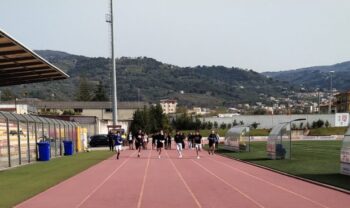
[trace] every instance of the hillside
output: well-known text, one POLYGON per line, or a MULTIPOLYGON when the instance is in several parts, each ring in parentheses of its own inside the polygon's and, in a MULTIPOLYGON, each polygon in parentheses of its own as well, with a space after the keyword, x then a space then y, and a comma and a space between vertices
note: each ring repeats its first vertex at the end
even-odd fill
POLYGON ((330 71, 334 71, 333 78, 333 84, 334 88, 342 91, 346 91, 350 89, 350 60, 349 62, 345 62, 329 66, 320 66, 304 68, 292 70, 275 72, 269 72, 261 73, 267 76, 277 79, 281 81, 287 81, 296 86, 301 86, 312 89, 318 88, 328 90, 330 87, 330 71))
MULTIPOLYGON (((254 102, 266 99, 267 96, 280 96, 282 89, 286 87, 285 83, 271 79, 251 70, 247 70, 236 68, 228 68, 221 66, 213 66, 181 67, 165 64, 151 58, 140 57, 138 58, 122 58, 117 60, 117 77, 118 99, 122 101, 134 101, 138 100, 138 88, 140 91, 140 100, 152 102, 156 102, 163 98, 177 98, 181 104, 187 105, 212 106, 230 105, 235 103, 250 102, 254 102)), ((82 76, 86 77, 91 86, 95 86, 100 80, 106 85, 107 92, 109 92, 110 75, 109 68, 109 59, 105 58, 95 58, 73 55, 64 52, 50 51, 35 51, 40 55, 69 74, 72 77, 68 80, 17 86, 10 88, 16 93, 18 97, 22 97, 26 94, 27 97, 35 97, 47 100, 74 100, 79 82, 79 78, 82 76)))

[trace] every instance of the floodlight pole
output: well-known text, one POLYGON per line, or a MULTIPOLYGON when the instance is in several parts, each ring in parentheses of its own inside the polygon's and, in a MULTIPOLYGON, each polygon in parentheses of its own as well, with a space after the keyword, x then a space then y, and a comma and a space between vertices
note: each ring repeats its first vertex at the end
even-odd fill
POLYGON ((107 17, 106 23, 107 21, 110 25, 111 35, 111 56, 112 78, 112 97, 111 95, 112 101, 112 114, 113 126, 115 126, 116 125, 118 120, 117 113, 117 92, 116 73, 116 67, 114 49, 114 35, 113 22, 114 24, 113 17, 113 0, 110 0, 110 15, 111 16, 107 17))
POLYGON ((331 111, 332 106, 331 108, 333 96, 333 92, 332 79, 333 79, 332 76, 334 73, 334 71, 330 71, 329 74, 330 72, 330 90, 331 94, 329 102, 329 114, 331 114, 332 110, 331 111))

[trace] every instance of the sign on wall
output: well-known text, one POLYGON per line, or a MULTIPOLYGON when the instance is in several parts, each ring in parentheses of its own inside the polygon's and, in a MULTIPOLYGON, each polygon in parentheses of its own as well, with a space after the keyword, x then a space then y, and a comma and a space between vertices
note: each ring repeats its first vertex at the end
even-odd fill
POLYGON ((335 127, 345 127, 349 125, 349 113, 336 113, 335 116, 335 127))

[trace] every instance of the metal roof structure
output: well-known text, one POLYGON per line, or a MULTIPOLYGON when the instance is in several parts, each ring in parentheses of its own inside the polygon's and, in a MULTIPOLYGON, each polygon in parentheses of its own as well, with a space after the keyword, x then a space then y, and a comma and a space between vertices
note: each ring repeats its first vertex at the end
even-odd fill
POLYGON ((34 52, 0 29, 0 86, 6 86, 24 84, 39 82, 58 80, 65 79, 69 77, 68 75, 61 70, 55 66, 51 64, 34 52))

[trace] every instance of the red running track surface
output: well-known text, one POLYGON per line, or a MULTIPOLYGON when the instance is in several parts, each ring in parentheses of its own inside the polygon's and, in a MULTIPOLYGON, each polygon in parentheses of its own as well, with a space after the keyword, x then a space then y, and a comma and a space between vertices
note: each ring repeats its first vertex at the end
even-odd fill
POLYGON ((106 207, 165 208, 182 208, 209 207, 218 208, 225 207, 248 208, 345 208, 350 207, 350 195, 306 182, 250 165, 216 155, 213 156, 204 151, 200 152, 202 158, 196 159, 195 150, 184 150, 184 158, 179 158, 175 150, 164 150, 160 160, 155 150, 143 150, 140 158, 137 158, 136 151, 126 150, 121 153, 121 159, 117 160, 113 157, 100 163, 77 175, 18 205, 17 208, 62 208, 95 207, 102 208, 106 207))

